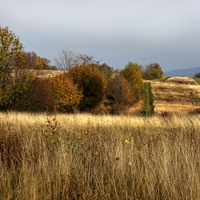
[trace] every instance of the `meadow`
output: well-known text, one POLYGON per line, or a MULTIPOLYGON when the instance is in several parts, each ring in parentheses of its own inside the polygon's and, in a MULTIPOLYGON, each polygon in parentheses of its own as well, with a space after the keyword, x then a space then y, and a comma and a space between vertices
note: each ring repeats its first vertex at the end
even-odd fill
POLYGON ((20 200, 49 200, 55 199, 108 200, 113 199, 117 200, 164 199, 200 199, 200 115, 172 115, 165 117, 155 115, 150 117, 128 116, 101 116, 86 114, 73 114, 69 115, 59 114, 55 115, 20 113, 9 112, 0 114, 0 199, 5 200, 11 199, 20 200))
POLYGON ((177 113, 187 114, 190 113, 199 113, 200 109, 200 104, 199 106, 200 98, 200 87, 199 82, 200 82, 198 78, 194 79, 187 77, 164 77, 163 79, 157 80, 150 80, 149 82, 151 83, 152 91, 154 98, 154 99, 153 103, 155 108, 154 111, 156 113, 164 112, 177 113))

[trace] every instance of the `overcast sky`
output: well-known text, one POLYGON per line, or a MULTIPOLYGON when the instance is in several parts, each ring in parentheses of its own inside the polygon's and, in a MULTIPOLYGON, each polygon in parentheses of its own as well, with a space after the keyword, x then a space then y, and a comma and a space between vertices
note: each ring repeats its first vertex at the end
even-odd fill
POLYGON ((20 38, 20 42, 24 45, 26 51, 35 51, 39 56, 49 58, 54 65, 54 58, 58 57, 62 50, 71 50, 75 52, 94 56, 95 60, 101 60, 101 63, 106 63, 116 69, 122 69, 130 61, 143 65, 155 62, 159 63, 165 72, 173 69, 182 68, 196 67, 200 66, 200 0, 107 0, 10 0, 1 0, 0 11, 0 26, 4 27, 7 26, 20 38))

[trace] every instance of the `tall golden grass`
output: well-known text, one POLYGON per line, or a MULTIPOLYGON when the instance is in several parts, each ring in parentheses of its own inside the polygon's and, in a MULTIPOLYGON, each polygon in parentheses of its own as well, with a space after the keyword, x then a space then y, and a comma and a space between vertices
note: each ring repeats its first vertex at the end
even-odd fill
POLYGON ((61 115, 51 116, 43 114, 13 113, 10 112, 6 113, 0 113, 0 199, 33 200, 66 199, 105 200, 114 199, 118 200, 155 199, 200 199, 200 115, 173 115, 166 117, 156 116, 148 117, 126 116, 96 116, 87 114, 69 115, 61 115))

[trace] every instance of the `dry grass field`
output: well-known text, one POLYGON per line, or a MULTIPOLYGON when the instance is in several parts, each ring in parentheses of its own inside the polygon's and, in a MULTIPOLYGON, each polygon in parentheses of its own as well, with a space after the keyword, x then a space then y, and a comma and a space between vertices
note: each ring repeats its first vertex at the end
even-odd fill
POLYGON ((147 200, 158 199, 163 200, 196 199, 200 199, 200 115, 173 115, 166 117, 155 116, 149 117, 127 116, 96 116, 87 114, 69 115, 59 114, 55 116, 51 116, 44 114, 39 114, 17 113, 7 112, 9 113, 0 113, 0 199, 3 200, 45 200, 60 200, 64 199, 75 200, 137 200, 143 199, 147 200))
POLYGON ((54 77, 63 73, 65 73, 65 71, 59 70, 32 70, 33 75, 34 75, 39 78, 50 78, 54 77))
POLYGON ((185 77, 173 77, 169 78, 165 78, 160 80, 151 80, 152 89, 154 97, 154 102, 155 110, 154 108, 155 113, 167 112, 182 113, 189 113, 194 112, 199 109, 200 111, 200 85, 195 81, 191 78, 185 77))

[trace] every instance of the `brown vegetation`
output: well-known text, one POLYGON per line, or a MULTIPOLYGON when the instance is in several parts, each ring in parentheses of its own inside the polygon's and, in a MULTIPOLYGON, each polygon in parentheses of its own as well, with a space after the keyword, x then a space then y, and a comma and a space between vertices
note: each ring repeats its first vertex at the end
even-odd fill
POLYGON ((153 110, 157 113, 164 112, 185 113, 189 113, 192 112, 197 109, 200 108, 199 101, 200 103, 200 85, 193 80, 193 79, 186 77, 173 77, 169 78, 165 78, 160 80, 151 80, 152 89, 154 97, 154 103, 155 109, 153 110))
POLYGON ((95 200, 128 199, 134 200, 139 199, 200 199, 200 172, 199 163, 200 157, 199 153, 200 143, 200 127, 199 116, 178 116, 162 117, 154 116, 150 117, 110 116, 72 115, 67 115, 47 116, 39 114, 0 113, 0 176, 1 180, 0 189, 0 199, 35 199, 39 200, 62 199, 77 199, 86 200, 91 199, 95 200))

